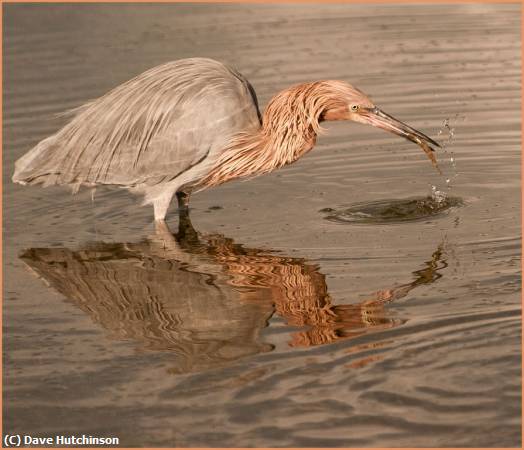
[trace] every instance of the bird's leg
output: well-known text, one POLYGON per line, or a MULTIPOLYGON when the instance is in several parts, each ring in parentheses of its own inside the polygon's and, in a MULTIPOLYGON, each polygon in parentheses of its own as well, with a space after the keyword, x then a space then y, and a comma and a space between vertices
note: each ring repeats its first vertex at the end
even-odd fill
POLYGON ((197 231, 194 228, 190 219, 188 209, 179 209, 179 225, 178 232, 176 236, 180 243, 194 244, 199 244, 199 239, 197 231))
POLYGON ((191 221, 189 217, 189 204, 190 194, 184 191, 177 191, 176 195, 178 203, 179 223, 179 229, 177 234, 177 238, 181 241, 192 242, 198 242, 198 236, 192 225, 191 221))
POLYGON ((155 221, 164 221, 174 192, 165 191, 161 195, 154 199, 153 203, 154 211, 155 221))
POLYGON ((190 194, 183 191, 177 191, 176 194, 178 202, 178 205, 179 211, 188 211, 189 207, 190 194))

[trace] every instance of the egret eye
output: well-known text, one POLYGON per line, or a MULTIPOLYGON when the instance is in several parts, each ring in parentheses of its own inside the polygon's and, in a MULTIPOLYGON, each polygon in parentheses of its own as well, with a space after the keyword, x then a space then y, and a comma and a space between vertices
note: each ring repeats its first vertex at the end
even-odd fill
POLYGON ((355 112, 359 110, 359 105, 355 104, 353 104, 353 106, 352 104, 350 108, 351 110, 351 111, 355 112))

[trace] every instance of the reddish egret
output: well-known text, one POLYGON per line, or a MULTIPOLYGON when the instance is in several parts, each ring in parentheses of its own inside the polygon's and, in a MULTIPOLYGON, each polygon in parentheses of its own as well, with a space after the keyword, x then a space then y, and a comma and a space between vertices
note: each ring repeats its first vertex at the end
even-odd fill
POLYGON ((45 139, 16 162, 13 181, 23 184, 70 185, 75 193, 80 186, 116 185, 145 196, 144 204, 153 204, 155 220, 163 221, 173 195, 177 195, 180 211, 188 208, 190 192, 221 184, 232 179, 258 176, 294 162, 313 148, 320 128, 319 123, 325 120, 350 120, 383 128, 418 144, 435 164, 430 145, 439 146, 434 140, 378 109, 365 94, 346 82, 330 80, 299 84, 277 94, 269 103, 262 118, 259 111, 255 93, 249 82, 237 71, 219 62, 204 58, 190 58, 167 63, 151 69, 114 89, 103 96, 72 111, 73 119, 55 134, 45 139))

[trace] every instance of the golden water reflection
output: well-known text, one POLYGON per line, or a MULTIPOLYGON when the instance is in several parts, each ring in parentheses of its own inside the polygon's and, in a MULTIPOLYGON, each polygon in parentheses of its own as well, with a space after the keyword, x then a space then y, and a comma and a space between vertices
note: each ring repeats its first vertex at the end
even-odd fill
POLYGON ((325 344, 396 326, 402 322, 388 314, 387 303, 402 298, 417 286, 430 284, 442 276, 439 272, 446 264, 441 246, 435 251, 423 269, 413 272, 413 281, 375 292, 365 300, 355 304, 333 304, 325 279, 318 266, 304 259, 272 254, 266 250, 247 248, 219 234, 203 236, 194 230, 188 217, 182 217, 178 233, 174 235, 164 226, 158 226, 154 237, 138 243, 93 243, 76 250, 65 248, 34 248, 24 251, 20 258, 49 285, 90 316, 93 321, 106 329, 114 339, 134 339, 142 349, 171 352, 176 355, 178 372, 196 371, 223 365, 246 356, 272 350, 272 345, 262 342, 260 334, 274 314, 283 318, 288 325, 300 328, 290 334, 289 345, 304 347, 325 344))

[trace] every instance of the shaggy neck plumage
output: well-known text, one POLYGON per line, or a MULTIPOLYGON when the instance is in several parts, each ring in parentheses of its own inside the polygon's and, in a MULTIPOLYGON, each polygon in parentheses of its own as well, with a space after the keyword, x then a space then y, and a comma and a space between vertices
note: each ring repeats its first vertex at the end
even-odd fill
POLYGON ((340 107, 342 94, 347 85, 343 83, 334 81, 323 81, 294 86, 276 95, 269 103, 264 113, 261 128, 253 132, 241 132, 234 136, 211 171, 199 184, 203 187, 215 186, 232 179, 239 178, 254 177, 274 170, 295 161, 308 151, 314 146, 317 134, 321 131, 319 124, 323 111, 340 107))

